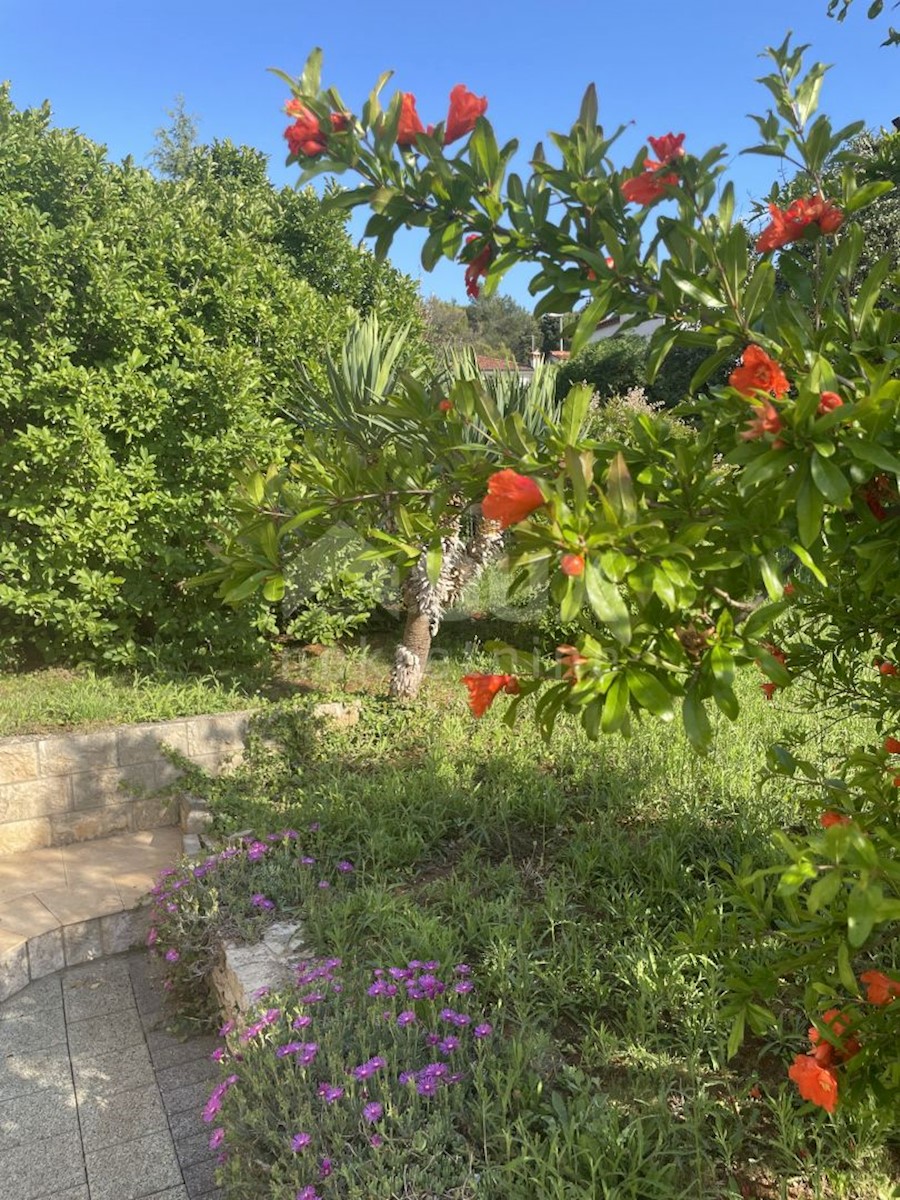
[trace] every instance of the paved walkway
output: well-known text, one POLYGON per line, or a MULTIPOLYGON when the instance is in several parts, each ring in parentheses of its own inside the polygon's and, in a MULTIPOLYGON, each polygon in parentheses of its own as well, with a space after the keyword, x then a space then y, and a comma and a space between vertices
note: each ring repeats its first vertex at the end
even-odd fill
POLYGON ((161 988, 147 953, 135 952, 81 964, 41 978, 0 1004, 0 1197, 4 1200, 195 1200, 216 1200, 224 1194, 214 1186, 215 1155, 208 1148, 209 1129, 200 1115, 218 1071, 208 1058, 217 1040, 203 1035, 181 1042, 165 1032, 161 988))
POLYGON ((63 968, 123 951, 144 937, 139 914, 132 911, 149 892, 161 868, 175 862, 182 850, 181 831, 174 826, 122 835, 66 846, 0 856, 0 999, 12 994, 29 981, 63 968))

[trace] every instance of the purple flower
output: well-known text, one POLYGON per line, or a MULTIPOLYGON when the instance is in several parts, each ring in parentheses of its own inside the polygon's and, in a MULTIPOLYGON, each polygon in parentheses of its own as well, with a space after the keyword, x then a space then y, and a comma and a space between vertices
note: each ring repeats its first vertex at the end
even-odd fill
POLYGON ((238 1079, 238 1075, 232 1074, 214 1088, 203 1110, 202 1115, 204 1121, 209 1123, 218 1112, 221 1107, 222 1099, 228 1090, 238 1079))
POLYGON ((431 972, 432 971, 436 971, 440 966, 440 962, 432 960, 431 961, 427 961, 422 964, 424 970, 431 972))
POLYGON ((227 1020, 219 1029, 219 1036, 224 1037, 235 1029, 235 1024, 233 1020, 227 1020))
POLYGON ((321 1196, 312 1185, 307 1185, 299 1190, 296 1195, 296 1200, 321 1200, 321 1196))
POLYGON ((262 910, 273 910, 275 906, 274 902, 269 899, 262 893, 254 893, 251 898, 251 903, 256 907, 262 910))
POLYGON ((418 1095, 428 1097, 435 1095, 437 1090, 438 1084, 437 1080, 430 1076, 417 1079, 416 1090, 418 1095))
POLYGON ((491 1035, 493 1031, 492 1025, 486 1022, 476 1026, 473 1031, 473 1036, 478 1039, 482 1039, 491 1035))
POLYGON ((337 871, 341 873, 350 873, 354 871, 354 867, 352 863, 346 860, 342 860, 337 863, 337 871))
POLYGON ((383 1140, 380 1135, 375 1134, 370 1137, 369 1141, 370 1145, 374 1148, 380 1148, 383 1144, 383 1140))
POLYGON ((423 967, 423 963, 419 960, 413 960, 408 963, 409 969, 413 970, 417 970, 423 967))
POLYGON ((470 975, 472 970, 470 966, 464 963, 459 963, 454 968, 454 972, 459 975, 464 976, 470 975))
POLYGON ((409 1071, 401 1071, 398 1076, 398 1081, 402 1087, 415 1078, 414 1073, 409 1071))
POLYGON ((457 983, 454 987, 454 992, 458 994, 466 994, 471 993, 474 989, 474 984, 470 981, 464 980, 457 983))
POLYGON ((317 832, 320 830, 321 826, 320 822, 314 821, 309 823, 308 827, 309 831, 313 832, 317 832))
POLYGON ((446 990, 444 983, 432 974, 424 974, 419 977, 416 982, 417 987, 424 995, 427 999, 434 999, 446 990))
POLYGON ((158 939, 158 932, 156 927, 151 927, 148 932, 146 942, 148 947, 155 945, 158 939))
POLYGON ((370 1102, 365 1105, 363 1109, 363 1115, 365 1120, 369 1123, 374 1123, 380 1120, 383 1114, 383 1107, 381 1103, 377 1102, 370 1102))
POLYGON ((312 1019, 309 1015, 303 1014, 296 1017, 292 1022, 292 1028, 299 1030, 310 1025, 312 1019))
POLYGON ((327 1178, 332 1172, 333 1167, 331 1158, 326 1157, 322 1159, 320 1167, 320 1178, 327 1178))
POLYGON ((301 1049, 304 1044, 300 1042, 289 1042, 276 1048, 276 1057, 282 1058, 295 1053, 301 1049))
POLYGON ((383 1060, 378 1060, 373 1058, 364 1063, 353 1068, 350 1073, 359 1081, 365 1080, 375 1074, 379 1064, 383 1066, 383 1060))
POLYGON ((303 856, 300 860, 301 864, 306 866, 310 866, 316 864, 316 859, 311 856, 303 856))
POLYGON ((344 1088, 336 1086, 324 1082, 319 1084, 317 1094, 324 1099, 326 1103, 330 1104, 341 1098, 344 1094, 344 1088))
POLYGON ((329 889, 331 884, 326 880, 320 880, 317 885, 318 888, 322 890, 329 889))
POLYGON ((298 1065, 303 1066, 310 1065, 314 1060, 317 1054, 318 1048, 318 1044, 314 1043, 304 1043, 300 1048, 296 1055, 296 1061, 298 1065))
POLYGON ((258 1000, 267 996, 270 990, 268 986, 261 986, 253 991, 251 994, 251 999, 258 1000))
POLYGON ((388 969, 388 974, 396 981, 405 981, 409 976, 409 971, 406 969, 398 967, 392 967, 388 969))
POLYGON ((217 1149, 223 1142, 225 1135, 225 1131, 223 1127, 217 1127, 212 1133, 209 1139, 209 1145, 210 1149, 217 1149))
POLYGON ((171 963, 177 963, 180 959, 180 954, 175 948, 169 948, 165 954, 165 959, 171 963))
POLYGON ((406 1010, 397 1015, 397 1024, 401 1027, 405 1027, 416 1022, 416 1015, 414 1011, 406 1010))
POLYGON ((445 1038, 438 1043, 438 1049, 441 1054, 448 1055, 459 1048, 459 1039, 452 1035, 445 1038))
POLYGON ((221 1047, 217 1047, 209 1057, 212 1061, 221 1062, 225 1057, 226 1051, 221 1047))
POLYGON ((427 1033, 425 1040, 427 1045, 432 1046, 437 1046, 441 1039, 439 1034, 435 1033, 427 1033))
POLYGON ((466 1014, 457 1012, 449 1008, 444 1008, 439 1015, 442 1020, 457 1027, 464 1027, 471 1023, 471 1018, 466 1014))
POLYGON ((291 1143, 291 1149, 295 1152, 301 1151, 312 1142, 312 1136, 307 1132, 300 1132, 292 1136, 291 1143))
POLYGON ((258 860, 266 854, 269 848, 265 842, 255 841, 250 844, 247 853, 248 861, 254 862, 258 860))
POLYGON ((324 993, 315 991, 305 994, 297 999, 297 1004, 313 1004, 321 1002, 325 998, 324 993))

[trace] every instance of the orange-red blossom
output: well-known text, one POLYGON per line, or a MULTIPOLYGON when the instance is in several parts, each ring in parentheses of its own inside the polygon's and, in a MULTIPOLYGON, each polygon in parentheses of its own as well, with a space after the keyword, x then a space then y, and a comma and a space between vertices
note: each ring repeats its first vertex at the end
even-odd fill
POLYGON ((400 113, 397 131, 397 144, 403 147, 414 145, 417 135, 426 132, 417 113, 415 95, 411 93, 402 93, 400 113))
POLYGON ((856 1038, 848 1035, 853 1024, 852 1016, 838 1009, 829 1009, 822 1015, 822 1023, 836 1040, 836 1045, 824 1037, 816 1026, 810 1027, 808 1034, 812 1048, 811 1053, 796 1055, 788 1072, 789 1077, 796 1083, 801 1097, 823 1108, 830 1113, 834 1112, 838 1101, 838 1081, 836 1065, 846 1061, 860 1051, 860 1044, 856 1038))
POLYGON ((675 135, 671 133, 659 138, 651 137, 647 139, 659 161, 648 158, 644 160, 644 172, 621 183, 621 193, 626 202, 632 202, 647 206, 665 195, 667 187, 677 185, 679 181, 677 173, 673 172, 663 173, 665 168, 684 156, 683 142, 686 134, 675 135))
POLYGON ((560 561, 560 568, 563 574, 570 577, 575 577, 580 576, 584 573, 585 565, 584 559, 580 554, 572 553, 568 553, 563 555, 560 561))
POLYGON ((877 1006, 885 1006, 900 995, 900 981, 892 979, 882 972, 873 969, 864 973, 860 977, 861 982, 867 986, 867 1000, 877 1006))
POLYGON ((483 517, 498 523, 502 528, 506 528, 523 520, 545 502, 539 487, 535 481, 512 470, 507 468, 493 474, 488 481, 488 492, 481 505, 483 517))
POLYGON ((756 250, 762 253, 778 249, 800 238, 808 227, 814 224, 825 234, 834 233, 843 222, 843 214, 840 208, 820 195, 796 199, 785 211, 774 204, 768 205, 771 221, 756 241, 756 250))
POLYGON ((451 90, 449 110, 445 125, 444 144, 446 145, 472 132, 478 117, 484 115, 488 105, 487 97, 479 98, 462 84, 458 84, 451 90))
POLYGON ((845 826, 851 823, 850 818, 833 810, 829 810, 822 813, 819 818, 819 822, 822 827, 826 829, 839 825, 845 826))
POLYGON ((519 683, 515 676, 507 674, 469 674, 460 680, 467 686, 469 693, 468 703, 473 714, 479 718, 485 714, 501 690, 513 696, 519 693, 519 683))
POLYGON ((779 398, 783 396, 789 391, 790 385, 779 364, 774 360, 758 345, 751 344, 744 351, 741 360, 741 365, 732 372, 729 378, 729 384, 743 395, 753 398, 762 393, 767 393, 779 398))
MULTIPOLYGON (((494 253, 493 246, 487 241, 482 248, 467 265, 464 277, 467 295, 472 299, 477 299, 480 294, 479 279, 486 275, 494 253)), ((474 233, 467 236, 466 241, 470 243, 479 239, 479 235, 474 233)))
MULTIPOLYGON (((297 157, 314 157, 324 152, 327 146, 327 138, 328 130, 323 130, 319 118, 297 98, 292 98, 285 104, 285 111, 296 118, 294 122, 284 130, 284 136, 288 143, 291 154, 297 157)), ((343 132, 349 127, 350 117, 344 113, 332 112, 330 116, 330 132, 343 132)))

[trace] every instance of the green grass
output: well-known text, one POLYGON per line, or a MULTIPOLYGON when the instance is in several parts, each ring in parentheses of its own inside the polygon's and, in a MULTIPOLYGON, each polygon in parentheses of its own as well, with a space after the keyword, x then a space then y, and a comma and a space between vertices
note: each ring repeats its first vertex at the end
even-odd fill
POLYGON ((827 760, 830 748, 867 738, 865 721, 826 722, 789 691, 765 702, 753 671, 742 682, 743 711, 738 724, 717 720, 714 752, 696 759, 678 727, 642 721, 631 739, 591 743, 566 719, 546 745, 526 720, 509 730, 494 711, 478 722, 466 711, 459 675, 490 663, 477 642, 459 637, 434 665, 419 706, 401 710, 383 700, 388 659, 378 646, 299 657, 282 668, 293 687, 319 694, 363 694, 361 722, 349 730, 313 734, 303 697, 265 712, 247 765, 230 778, 196 783, 209 794, 220 832, 320 826, 315 851, 355 861, 354 887, 313 896, 301 913, 310 942, 318 951, 368 966, 425 958, 470 963, 504 1031, 508 1054, 499 1058, 492 1082, 505 1107, 481 1150, 487 1156, 477 1189, 458 1193, 493 1200, 558 1200, 594 1196, 617 1200, 834 1197, 880 1200, 896 1195, 900 1166, 883 1119, 872 1113, 827 1118, 799 1101, 785 1074, 793 1054, 805 1048, 806 1017, 799 987, 785 986, 776 1027, 728 1060, 729 1023, 721 1013, 729 974, 750 970, 766 950, 743 940, 729 914, 729 874, 773 861, 772 830, 813 825, 822 802, 789 779, 757 785, 765 748, 787 725, 809 736, 805 756, 827 760))
POLYGON ((74 729, 87 729, 128 722, 157 721, 186 716, 254 707, 260 700, 252 685, 221 681, 213 677, 202 678, 119 674, 104 675, 88 670, 45 669, 13 675, 0 675, 0 736, 74 729))

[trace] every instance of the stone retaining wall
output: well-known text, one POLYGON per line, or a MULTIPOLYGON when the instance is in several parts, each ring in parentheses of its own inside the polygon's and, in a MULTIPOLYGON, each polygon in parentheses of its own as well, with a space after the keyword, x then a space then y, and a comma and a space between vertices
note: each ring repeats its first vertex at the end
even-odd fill
POLYGON ((0 739, 0 855, 89 840, 114 833, 142 830, 179 823, 178 803, 155 793, 175 781, 181 773, 159 750, 163 743, 213 774, 241 756, 250 713, 234 712, 152 723, 122 726, 93 732, 25 736, 0 739))

